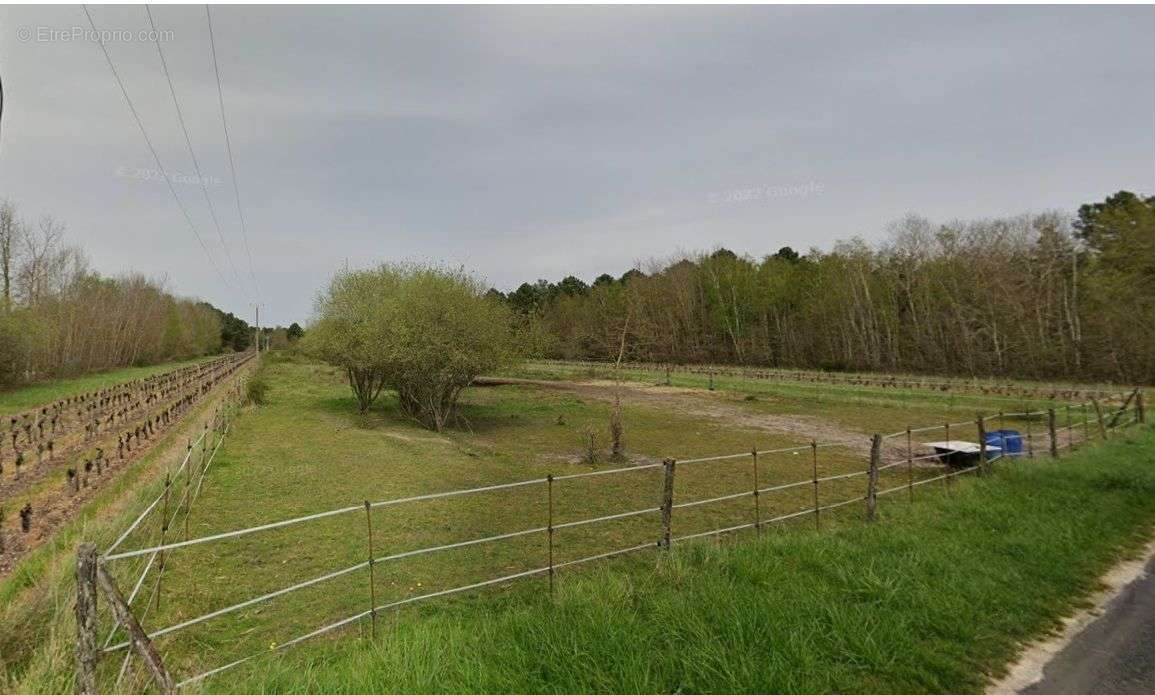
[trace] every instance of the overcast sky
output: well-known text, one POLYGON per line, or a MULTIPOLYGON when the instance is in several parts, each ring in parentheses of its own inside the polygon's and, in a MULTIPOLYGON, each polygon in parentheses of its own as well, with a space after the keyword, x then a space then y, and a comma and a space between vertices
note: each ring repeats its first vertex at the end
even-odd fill
MULTIPOLYGON (((662 7, 218 7, 212 13, 221 77, 263 318, 285 324, 310 317, 314 295, 335 269, 387 260, 422 260, 464 265, 503 290, 537 278, 621 274, 638 260, 723 246, 760 257, 786 244, 802 250, 856 235, 879 240, 889 222, 911 211, 939 220, 1076 207, 1122 188, 1155 193, 1155 8, 662 7)), ((238 279, 231 269, 199 189, 153 43, 120 36, 107 46, 150 135, 178 193, 231 287, 221 284, 163 182, 141 178, 156 168, 96 42, 53 35, 88 26, 80 6, 0 7, 0 67, 5 93, 0 152, 0 193, 32 217, 47 211, 62 220, 102 274, 139 270, 165 280, 171 290, 250 317, 253 288, 233 196, 203 7, 154 6, 169 67, 238 279)), ((138 31, 149 27, 144 7, 93 7, 99 29, 138 31)))

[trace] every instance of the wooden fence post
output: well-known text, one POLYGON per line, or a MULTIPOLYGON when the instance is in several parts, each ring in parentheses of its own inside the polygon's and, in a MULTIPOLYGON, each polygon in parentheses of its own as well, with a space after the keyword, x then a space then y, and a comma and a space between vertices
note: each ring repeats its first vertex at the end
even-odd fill
POLYGON ((875 517, 877 501, 877 490, 881 450, 882 435, 876 433, 872 438, 869 470, 868 474, 867 511, 867 521, 874 521, 875 517))
MULTIPOLYGON (((951 441, 950 430, 950 422, 944 424, 944 436, 947 441, 951 441)), ((949 475, 943 477, 944 488, 949 487, 952 479, 949 475)))
POLYGON ((1108 430, 1114 429, 1117 425, 1120 419, 1126 412, 1128 408, 1140 390, 1136 388, 1125 399, 1120 407, 1112 416, 1106 426, 1108 430))
POLYGON ((673 503, 674 477, 677 462, 673 459, 668 458, 663 461, 664 473, 663 493, 661 509, 662 537, 660 545, 668 551, 671 544, 671 527, 673 503))
POLYGON ((817 460, 817 445, 816 441, 812 441, 811 445, 812 457, 812 470, 813 492, 814 509, 816 530, 820 530, 820 515, 819 492, 819 486, 817 460))
POLYGON ((103 567, 97 565, 96 572, 97 581, 109 602, 118 622, 129 636, 131 646, 146 664, 158 689, 165 695, 175 692, 175 685, 173 680, 151 642, 128 606, 115 583, 103 567))
POLYGON ((1106 440, 1108 437, 1103 415, 1101 407, 1097 399, 1092 398, 1092 403, 1096 414, 1096 418, 1101 439, 1106 440))
POLYGON ((367 534, 367 551, 369 575, 370 601, 371 633, 371 638, 376 639, 376 634, 377 617, 376 610, 375 585, 374 559, 373 538, 371 515, 371 506, 369 501, 365 499, 364 506, 366 514, 367 534))
MULTIPOLYGON (((1032 416, 1028 413, 1026 416, 1027 444, 1027 457, 1033 460, 1034 455, 1032 416)), ((1024 408, 1024 412, 1026 412, 1026 408, 1024 408)))
POLYGON ((547 524, 548 566, 548 575, 550 596, 553 598, 555 593, 554 571, 554 532, 553 523, 554 517, 553 488, 554 478, 552 474, 547 474, 547 511, 548 515, 547 524))
POLYGON ((754 516, 755 519, 754 524, 757 535, 761 536, 760 513, 760 503, 758 459, 758 452, 756 446, 754 446, 751 453, 752 457, 753 477, 754 516))
POLYGON ((1074 428, 1071 416, 1071 406, 1069 403, 1065 405, 1066 437, 1067 444, 1066 446, 1068 453, 1074 449, 1073 442, 1073 434, 1074 428))
POLYGON ((1047 412, 1047 423, 1049 442, 1050 458, 1058 458, 1058 445, 1056 427, 1056 412, 1054 408, 1049 408, 1047 412))
POLYGON ((988 469, 988 458, 984 417, 980 414, 976 418, 976 423, 979 442, 979 474, 982 475, 986 473, 988 469))
MULTIPOLYGON (((169 522, 168 514, 171 483, 170 475, 166 472, 163 493, 163 500, 161 522, 160 545, 165 545, 169 522)), ((158 570, 155 595, 155 609, 159 611, 161 601, 162 589, 161 585, 166 561, 166 555, 164 549, 158 552, 158 570)))
POLYGON ((97 552, 95 544, 83 543, 78 547, 76 568, 77 578, 77 597, 75 607, 77 631, 76 658, 76 692, 80 695, 96 695, 96 668, 99 656, 97 645, 97 552))
POLYGON ((914 499, 913 492, 913 459, 912 436, 911 428, 908 426, 906 430, 907 448, 907 462, 908 484, 908 500, 912 503, 914 499))

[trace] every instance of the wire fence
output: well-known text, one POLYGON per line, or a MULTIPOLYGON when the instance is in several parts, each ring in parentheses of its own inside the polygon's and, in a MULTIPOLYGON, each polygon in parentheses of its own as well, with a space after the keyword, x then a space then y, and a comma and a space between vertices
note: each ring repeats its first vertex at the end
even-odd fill
POLYGON ((226 616, 250 616, 274 600, 321 586, 363 606, 355 612, 203 671, 196 671, 199 659, 186 659, 195 672, 179 681, 171 679, 158 656, 151 675, 161 689, 178 689, 340 628, 368 620, 371 633, 375 635, 378 616, 386 611, 532 577, 545 577, 552 596, 558 570, 648 550, 667 550, 674 544, 750 530, 760 535, 766 528, 792 522, 811 523, 818 530, 828 515, 858 507, 872 521, 880 497, 905 492, 912 502, 918 489, 939 482, 948 486, 959 476, 982 474, 997 460, 1051 457, 1146 419, 1141 393, 1137 389, 1121 406, 1105 411, 1097 401, 1035 411, 979 416, 973 421, 915 427, 872 438, 869 461, 840 444, 812 442, 798 446, 658 462, 508 482, 356 504, 197 537, 188 537, 188 519, 201 485, 230 426, 231 410, 207 427, 157 496, 97 559, 101 568, 138 562, 127 604, 142 623, 160 603, 165 563, 170 554, 241 539, 242 548, 217 553, 252 555, 257 538, 281 530, 364 518, 363 532, 346 527, 322 534, 329 544, 361 549, 362 559, 195 614, 184 615, 149 630, 117 620, 128 634, 117 642, 115 625, 95 653, 107 656, 125 652, 116 679, 124 679, 134 650, 147 663, 154 664, 145 647, 226 616), (374 533, 374 511, 412 507, 425 510, 428 505, 495 493, 517 495, 516 504, 544 506, 543 523, 415 548, 377 551, 383 535, 374 533), (503 563, 494 576, 385 600, 376 597, 385 572, 401 563, 469 548, 484 548, 503 563), (603 527, 623 522, 645 524, 591 539, 589 543, 564 546, 557 541, 559 532, 603 527), (583 512, 568 519, 558 501, 582 484, 581 503, 565 509, 583 512), (150 572, 156 576, 146 604, 134 605, 150 572), (631 506, 593 515, 585 511, 623 500, 631 506), (648 476, 653 488, 632 483, 610 486, 637 475, 648 476), (175 480, 183 475, 183 494, 174 506, 170 504, 175 480), (122 549, 133 535, 156 539, 140 547, 122 549), (184 535, 176 540, 167 534, 178 517, 184 521, 184 535), (499 549, 520 539, 535 543, 503 554, 499 549), (576 557, 563 557, 559 552, 574 546, 584 551, 576 557), (720 491, 708 480, 743 486, 720 491), (529 561, 529 568, 510 571, 513 560, 529 561), (942 442, 915 441, 928 439, 942 433, 942 442), (363 572, 369 576, 343 585, 363 572), (151 535, 144 531, 155 518, 151 535), (706 513, 720 507, 725 513, 706 513))
MULTIPOLYGON (((656 362, 630 362, 621 365, 626 370, 665 374, 668 381, 671 374, 684 374, 707 377, 712 387, 714 378, 727 377, 785 382, 795 385, 835 385, 884 389, 909 389, 939 392, 949 395, 979 395, 985 400, 1000 400, 1020 402, 1027 400, 1084 399, 1089 398, 1114 399, 1124 387, 1111 384, 1052 383, 1043 385, 975 378, 968 379, 944 377, 932 378, 914 375, 857 372, 851 373, 745 366, 662 363, 656 362)), ((614 369, 615 363, 611 361, 583 360, 557 360, 541 359, 534 362, 554 368, 595 370, 614 369)))

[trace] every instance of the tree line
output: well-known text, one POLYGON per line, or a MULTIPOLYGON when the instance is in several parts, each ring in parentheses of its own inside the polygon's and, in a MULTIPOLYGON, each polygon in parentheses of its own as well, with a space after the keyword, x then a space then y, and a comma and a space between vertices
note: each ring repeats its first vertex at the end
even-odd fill
POLYGON ((252 341, 247 323, 206 303, 175 297, 156 281, 136 273, 114 278, 104 277, 90 269, 83 249, 66 242, 64 224, 47 214, 33 221, 23 218, 11 202, 0 202, 0 389, 45 379, 72 376, 96 371, 189 358, 220 352, 223 346, 244 351, 252 341))
POLYGON ((1090 379, 1155 383, 1155 198, 1122 191, 1098 203, 1082 205, 1074 216, 1053 212, 938 224, 914 215, 891 224, 884 242, 869 244, 858 238, 840 242, 829 252, 813 249, 803 255, 787 247, 759 259, 722 249, 638 266, 619 278, 604 274, 588 284, 572 276, 557 282, 526 283, 507 295, 491 289, 490 296, 503 300, 521 321, 525 344, 536 355, 563 358, 614 359, 624 333, 627 359, 678 363, 701 362, 835 370, 866 370, 984 376, 1090 379))

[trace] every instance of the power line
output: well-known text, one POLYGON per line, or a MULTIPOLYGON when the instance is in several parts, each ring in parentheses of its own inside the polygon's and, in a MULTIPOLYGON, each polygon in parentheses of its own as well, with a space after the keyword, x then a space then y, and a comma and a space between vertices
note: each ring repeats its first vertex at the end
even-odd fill
POLYGON ((173 198, 181 212, 194 236, 204 252, 210 264, 224 286, 231 288, 231 284, 216 264, 208 247, 203 240, 186 208, 177 193, 168 174, 161 161, 145 128, 141 118, 125 87, 98 29, 97 29, 86 4, 82 7, 108 65, 137 126, 141 133, 158 169, 162 175, 173 198))
POLYGON ((250 274, 257 297, 260 298, 260 292, 253 267, 253 260, 248 240, 246 224, 241 203, 233 153, 228 128, 218 63, 210 8, 207 3, 205 7, 211 51, 218 92, 218 100, 220 109, 222 126, 230 168, 231 177, 234 189, 236 205, 249 267, 250 274))
POLYGON ((225 256, 239 287, 245 294, 244 286, 230 253, 219 220, 217 216, 195 153, 179 101, 161 45, 157 28, 149 5, 145 4, 145 8, 162 68, 173 102, 176 113, 196 175, 212 220, 218 234, 225 256))

